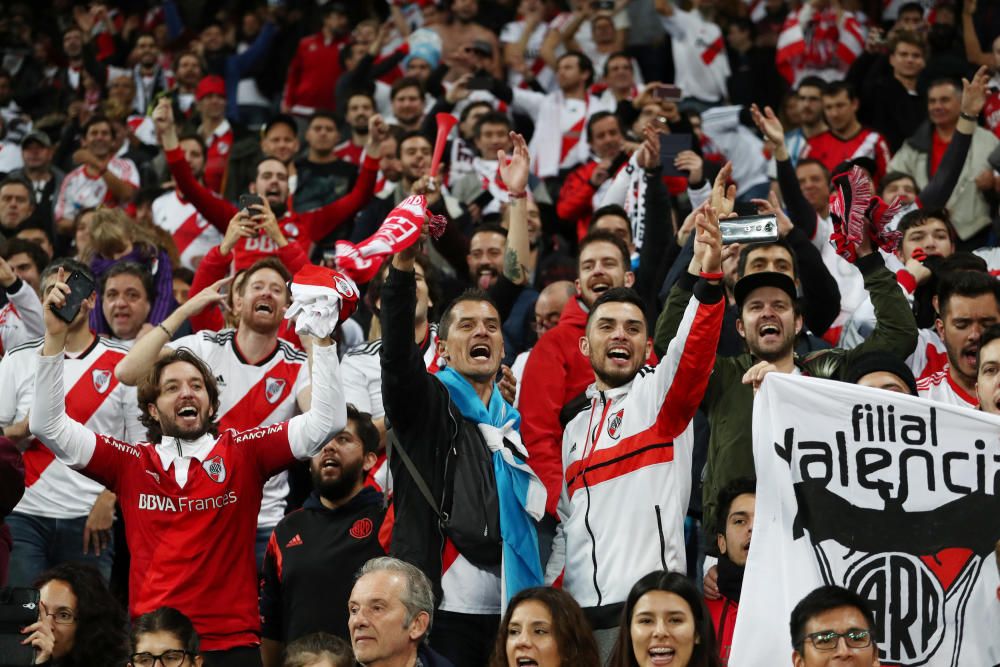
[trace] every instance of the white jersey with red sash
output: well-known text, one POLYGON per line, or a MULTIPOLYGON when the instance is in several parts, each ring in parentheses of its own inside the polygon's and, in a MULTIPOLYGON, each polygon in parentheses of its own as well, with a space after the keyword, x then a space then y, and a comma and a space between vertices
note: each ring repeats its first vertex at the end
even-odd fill
POLYGON ((920 397, 961 407, 978 408, 979 402, 975 395, 970 394, 950 377, 950 366, 946 365, 944 369, 922 379, 917 382, 918 393, 920 397))
POLYGON ((152 205, 153 222, 159 227, 170 233, 177 248, 183 266, 193 270, 210 249, 219 245, 222 240, 222 234, 205 219, 190 202, 183 200, 179 192, 175 190, 166 193, 157 198, 152 205))
MULTIPOLYGON (((541 50, 544 40, 550 29, 557 29, 567 22, 561 15, 548 24, 541 22, 537 24, 526 42, 524 54, 524 60, 535 81, 540 85, 543 90, 552 90, 555 84, 555 74, 542 57, 541 50)), ((506 23, 500 34, 499 40, 503 45, 519 43, 523 36, 526 22, 522 20, 506 23)), ((527 88, 528 84, 521 72, 511 68, 508 77, 508 82, 511 87, 527 88)), ((566 12, 565 16, 572 16, 566 12)))
MULTIPOLYGON (((220 431, 231 429, 242 431, 286 421, 298 412, 297 397, 310 383, 306 353, 282 339, 277 339, 274 351, 267 357, 256 364, 247 363, 236 345, 236 329, 226 329, 218 332, 204 331, 167 343, 174 349, 187 348, 206 362, 215 374, 220 396, 219 421, 220 431)), ((287 473, 282 472, 269 479, 264 488, 258 522, 259 527, 274 527, 283 516, 288 490, 287 473)))
MULTIPOLYGON (((114 367, 126 354, 127 350, 96 335, 92 345, 76 358, 66 353, 63 368, 67 415, 91 429, 126 439, 143 439, 146 430, 141 426, 135 388, 120 384, 114 376, 114 367)), ((22 514, 58 519, 70 519, 88 515, 97 497, 105 488, 55 459, 51 451, 33 438, 24 456, 26 492, 14 511, 22 514)), ((39 352, 43 341, 38 339, 10 350, 0 363, 0 384, 4 389, 0 394, 0 423, 7 425, 27 418, 33 399, 39 352)))
MULTIPOLYGON (((63 181, 56 203, 54 214, 55 219, 74 219, 81 210, 102 205, 114 207, 125 203, 116 201, 102 176, 90 176, 83 165, 68 173, 63 181)), ((107 166, 108 171, 121 180, 137 188, 140 186, 138 171, 131 159, 116 157, 111 159, 107 166)))
POLYGON ((698 10, 687 12, 675 7, 671 16, 661 18, 664 28, 671 36, 673 58, 675 65, 675 82, 685 97, 693 97, 706 102, 719 102, 727 96, 726 82, 730 72, 722 31, 716 23, 705 19, 698 10))

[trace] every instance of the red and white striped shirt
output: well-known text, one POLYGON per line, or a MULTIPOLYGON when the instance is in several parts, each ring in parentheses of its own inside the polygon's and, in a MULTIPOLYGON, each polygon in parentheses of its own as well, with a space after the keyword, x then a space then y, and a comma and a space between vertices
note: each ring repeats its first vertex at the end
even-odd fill
MULTIPOLYGON (((120 439, 145 439, 146 429, 140 425, 136 389, 119 383, 114 375, 114 367, 128 353, 126 349, 104 338, 95 336, 92 345, 76 358, 65 354, 63 372, 67 415, 92 430, 103 432, 120 439)), ((14 511, 22 514, 58 519, 70 519, 88 515, 104 487, 57 460, 52 452, 33 437, 24 455, 26 492, 14 511)), ((0 384, 5 390, 0 393, 0 423, 7 425, 26 419, 33 402, 39 355, 43 340, 37 339, 29 343, 12 349, 0 363, 0 384)))
POLYGON ((196 269, 198 264, 211 248, 220 245, 223 235, 205 219, 190 202, 183 200, 179 192, 174 190, 159 196, 152 204, 152 215, 154 223, 171 234, 178 251, 182 265, 192 270, 196 269))
MULTIPOLYGON (((64 179, 56 202, 54 215, 55 219, 74 219, 81 210, 102 205, 116 207, 125 203, 116 201, 102 176, 90 176, 83 165, 68 173, 64 179)), ((140 181, 137 168, 130 159, 116 157, 111 159, 107 166, 108 171, 121 180, 135 187, 139 187, 140 181)))

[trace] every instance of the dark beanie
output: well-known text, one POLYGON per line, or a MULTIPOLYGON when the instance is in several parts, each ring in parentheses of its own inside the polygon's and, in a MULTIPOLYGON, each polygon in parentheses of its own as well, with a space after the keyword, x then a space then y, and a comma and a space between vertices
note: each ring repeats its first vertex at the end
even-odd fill
POLYGON ((844 377, 844 381, 855 385, 861 377, 874 372, 887 372, 898 376, 906 385, 914 396, 918 395, 916 383, 913 373, 905 363, 890 353, 879 351, 874 351, 863 354, 847 367, 844 377))

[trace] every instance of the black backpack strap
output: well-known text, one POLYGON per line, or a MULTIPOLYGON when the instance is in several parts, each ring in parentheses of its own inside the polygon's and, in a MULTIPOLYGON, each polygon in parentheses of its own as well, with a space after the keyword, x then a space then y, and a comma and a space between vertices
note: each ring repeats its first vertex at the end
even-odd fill
POLYGON ((387 463, 390 456, 394 453, 398 453, 405 467, 411 476, 421 494, 438 517, 443 525, 447 525, 448 517, 439 507, 426 481, 417 469, 411 458, 400 444, 393 428, 389 428, 386 433, 387 439, 386 445, 387 463))

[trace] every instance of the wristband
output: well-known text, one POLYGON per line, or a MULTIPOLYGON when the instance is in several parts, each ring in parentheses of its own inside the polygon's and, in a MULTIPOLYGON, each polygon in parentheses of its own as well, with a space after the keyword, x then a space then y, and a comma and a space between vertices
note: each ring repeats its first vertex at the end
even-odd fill
POLYGON ((509 199, 527 199, 527 193, 528 192, 524 191, 520 193, 507 192, 509 199))
POLYGON ((978 115, 973 115, 965 113, 963 110, 960 114, 960 118, 968 120, 978 124, 978 115))
POLYGON ((711 281, 714 280, 720 281, 724 278, 724 274, 722 271, 716 272, 707 272, 701 271, 699 274, 700 278, 711 281))
POLYGON ((161 329, 167 335, 168 339, 172 338, 172 334, 162 323, 157 325, 157 327, 161 329))

